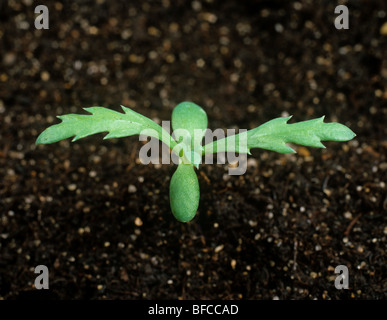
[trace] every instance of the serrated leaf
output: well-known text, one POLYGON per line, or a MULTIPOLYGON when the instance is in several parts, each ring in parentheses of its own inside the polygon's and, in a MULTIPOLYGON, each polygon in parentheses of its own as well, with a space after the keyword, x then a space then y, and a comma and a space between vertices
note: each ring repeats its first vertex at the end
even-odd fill
POLYGON ((321 141, 348 141, 355 137, 355 133, 347 127, 339 123, 323 123, 324 117, 300 122, 292 124, 286 124, 291 117, 282 117, 271 120, 256 128, 248 131, 243 137, 239 134, 216 141, 204 146, 204 153, 226 152, 249 153, 251 148, 260 148, 275 151, 281 153, 285 153, 296 152, 291 148, 285 143, 293 143, 306 146, 325 148, 321 141))
POLYGON ((63 121, 58 124, 50 126, 40 134, 36 141, 36 144, 48 144, 72 137, 74 137, 72 141, 76 141, 90 135, 103 132, 108 132, 104 139, 116 138, 140 134, 145 134, 157 138, 165 143, 172 149, 176 144, 172 137, 160 126, 150 119, 128 108, 121 106, 124 113, 117 112, 113 110, 102 107, 97 107, 83 108, 92 115, 67 114, 57 117, 63 121))

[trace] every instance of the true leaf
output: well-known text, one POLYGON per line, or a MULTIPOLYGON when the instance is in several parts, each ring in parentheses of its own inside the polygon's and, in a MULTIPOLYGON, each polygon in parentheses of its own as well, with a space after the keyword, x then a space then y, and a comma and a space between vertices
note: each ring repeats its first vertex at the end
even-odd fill
POLYGON ((323 123, 324 117, 300 122, 292 124, 286 124, 291 117, 281 117, 269 121, 258 127, 248 131, 243 134, 239 134, 215 141, 204 146, 203 154, 221 152, 250 153, 250 148, 260 148, 283 153, 295 152, 296 151, 285 143, 293 143, 306 146, 325 148, 321 141, 348 141, 357 135, 346 126, 339 123, 323 123))
POLYGON ((197 167, 201 161, 202 146, 201 143, 207 128, 208 121, 206 113, 201 107, 191 102, 182 102, 175 107, 172 113, 172 128, 174 132, 175 138, 178 142, 183 142, 181 148, 176 148, 177 151, 183 150, 184 158, 197 167))
POLYGON ((157 138, 165 143, 172 149, 176 144, 173 138, 159 125, 150 119, 128 108, 121 106, 124 113, 117 112, 113 110, 102 107, 97 107, 83 108, 92 115, 67 114, 57 117, 63 121, 58 124, 50 126, 40 134, 36 141, 36 144, 50 144, 67 138, 74 137, 71 141, 75 141, 90 135, 103 132, 108 132, 104 139, 116 138, 140 134, 148 135, 157 138))

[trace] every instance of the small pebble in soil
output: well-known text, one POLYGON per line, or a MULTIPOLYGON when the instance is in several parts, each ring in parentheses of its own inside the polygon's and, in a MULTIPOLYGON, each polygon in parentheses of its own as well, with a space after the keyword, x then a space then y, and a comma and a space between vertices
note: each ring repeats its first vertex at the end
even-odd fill
POLYGON ((224 246, 223 244, 218 246, 217 246, 214 251, 216 253, 217 253, 223 250, 224 246))
POLYGON ((380 34, 384 36, 387 36, 387 22, 386 22, 381 26, 380 30, 380 34))
POLYGON ((344 217, 347 219, 352 219, 352 213, 347 211, 347 212, 344 213, 344 217))
POLYGON ((248 222, 251 227, 256 227, 258 223, 256 222, 258 221, 249 220, 248 222))
POLYGON ((67 187, 69 191, 75 191, 77 187, 77 185, 75 184, 69 184, 67 187))
POLYGON ((144 225, 143 224, 142 220, 138 217, 136 217, 134 222, 136 226, 140 227, 140 226, 144 225))
POLYGON ((364 251, 364 247, 363 247, 359 245, 357 248, 357 250, 359 253, 363 253, 364 251))
POLYGON ((131 184, 131 185, 128 186, 128 192, 131 193, 135 193, 137 190, 136 186, 135 186, 131 184))
POLYGON ((247 166, 250 168, 255 168, 259 165, 258 164, 257 160, 253 158, 249 158, 247 161, 247 166))

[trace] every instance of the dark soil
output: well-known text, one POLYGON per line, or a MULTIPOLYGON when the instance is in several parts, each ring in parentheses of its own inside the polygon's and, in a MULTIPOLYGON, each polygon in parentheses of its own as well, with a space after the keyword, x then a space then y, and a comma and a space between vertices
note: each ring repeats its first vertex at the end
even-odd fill
POLYGON ((68 299, 385 299, 387 295, 387 195, 386 191, 387 151, 386 127, 387 73, 387 35, 382 27, 387 21, 387 1, 348 1, 350 30, 336 30, 334 25, 336 1, 169 1, 45 1, 50 13, 49 30, 35 30, 33 1, 1 1, 0 22, 0 299, 37 298, 68 299), (68 140, 51 145, 35 146, 37 135, 50 125, 59 122, 55 115, 84 112, 81 108, 99 105, 118 110, 121 104, 156 120, 169 120, 173 107, 183 101, 193 101, 207 110, 210 128, 253 128, 273 118, 291 114, 294 122, 325 116, 327 121, 337 121, 350 127, 358 136, 350 142, 326 142, 327 149, 297 147, 298 154, 282 154, 256 149, 250 157, 248 171, 242 176, 228 176, 227 165, 202 165, 198 173, 201 190, 200 208, 194 220, 186 224, 176 221, 170 212, 168 189, 175 165, 144 165, 139 163, 138 152, 142 144, 137 137, 102 141, 102 133, 73 143, 68 140), (49 270, 50 290, 36 290, 34 267, 45 264, 49 270), (349 268, 349 290, 337 290, 334 285, 338 264, 349 268))

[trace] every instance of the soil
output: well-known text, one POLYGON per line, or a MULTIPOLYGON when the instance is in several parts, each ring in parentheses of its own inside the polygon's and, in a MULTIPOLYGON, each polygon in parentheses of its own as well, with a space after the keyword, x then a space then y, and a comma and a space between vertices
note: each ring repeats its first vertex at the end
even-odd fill
POLYGON ((387 3, 383 1, 348 1, 349 29, 337 30, 334 25, 336 1, 192 1, 44 1, 49 10, 49 29, 34 29, 35 6, 31 0, 16 1, 1 1, 0 16, 1 59, 0 71, 0 299, 385 299, 387 295, 387 194, 386 190, 387 152, 386 126, 387 74, 387 3), (99 134, 71 143, 70 139, 49 145, 35 146, 36 137, 48 126, 59 122, 55 115, 84 112, 81 108, 99 105, 119 111, 122 104, 157 121, 169 120, 173 107, 183 101, 193 101, 207 110, 210 128, 253 128, 275 117, 293 115, 292 121, 302 121, 326 115, 326 121, 337 121, 350 127, 357 135, 351 142, 326 142, 327 149, 296 147, 298 154, 281 154, 254 148, 247 172, 241 176, 229 176, 227 164, 203 165, 198 172, 201 194, 199 211, 194 220, 185 224, 175 220, 170 211, 168 189, 175 165, 144 165, 139 162, 138 151, 142 145, 137 136, 107 141, 99 134), (44 264, 49 270, 49 290, 36 290, 34 268, 44 264), (349 289, 335 288, 335 267, 345 265, 349 273, 349 289))

